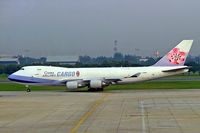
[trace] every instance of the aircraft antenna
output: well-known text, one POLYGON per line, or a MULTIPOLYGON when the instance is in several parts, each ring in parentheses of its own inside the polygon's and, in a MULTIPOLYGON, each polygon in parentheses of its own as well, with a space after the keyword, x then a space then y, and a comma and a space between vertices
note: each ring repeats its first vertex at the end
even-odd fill
POLYGON ((114 50, 113 48, 115 54, 116 53, 118 52, 118 41, 116 39, 114 42, 114 50))

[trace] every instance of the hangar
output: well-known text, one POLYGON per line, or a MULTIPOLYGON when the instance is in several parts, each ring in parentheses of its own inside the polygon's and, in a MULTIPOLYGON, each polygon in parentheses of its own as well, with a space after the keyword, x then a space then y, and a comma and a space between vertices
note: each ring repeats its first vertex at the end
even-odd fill
POLYGON ((8 57, 4 58, 0 58, 0 65, 7 65, 14 64, 19 65, 20 63, 18 59, 19 58, 11 58, 8 57))
POLYGON ((55 64, 64 65, 66 64, 73 65, 79 62, 79 57, 77 56, 48 56, 47 59, 47 63, 55 64))

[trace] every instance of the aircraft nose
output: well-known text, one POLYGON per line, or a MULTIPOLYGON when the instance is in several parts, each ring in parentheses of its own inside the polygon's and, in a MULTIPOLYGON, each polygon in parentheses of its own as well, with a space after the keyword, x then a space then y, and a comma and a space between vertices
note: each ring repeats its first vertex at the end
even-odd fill
POLYGON ((8 79, 12 81, 15 81, 16 80, 16 76, 13 74, 12 74, 8 76, 8 79))

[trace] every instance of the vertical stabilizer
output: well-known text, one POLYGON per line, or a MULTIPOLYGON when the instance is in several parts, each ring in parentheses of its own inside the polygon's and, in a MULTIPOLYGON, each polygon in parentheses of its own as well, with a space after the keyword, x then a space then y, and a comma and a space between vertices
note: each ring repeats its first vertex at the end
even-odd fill
POLYGON ((167 54, 162 58, 155 64, 153 65, 156 66, 183 66, 185 63, 187 57, 191 48, 193 41, 194 40, 184 40, 181 42, 167 54))

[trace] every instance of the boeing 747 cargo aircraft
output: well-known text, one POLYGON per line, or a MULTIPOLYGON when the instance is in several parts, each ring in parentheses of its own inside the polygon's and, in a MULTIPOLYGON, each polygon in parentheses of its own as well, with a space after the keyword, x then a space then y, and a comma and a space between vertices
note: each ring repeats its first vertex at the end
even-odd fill
MULTIPOLYGON (((87 87, 91 90, 103 91, 103 88, 110 85, 119 84, 125 84, 138 82, 156 79, 164 77, 183 73, 188 72, 189 68, 186 66, 184 64, 193 42, 193 40, 184 40, 174 48, 162 58, 155 64, 151 66, 145 67, 120 67, 88 68, 68 68, 48 66, 29 66, 23 67, 18 71, 10 75, 8 78, 12 81, 27 85, 38 85, 61 86, 66 86, 66 88, 72 91, 77 90, 83 87, 87 87)), ((31 91, 30 88, 27 88, 27 91, 31 91)))

